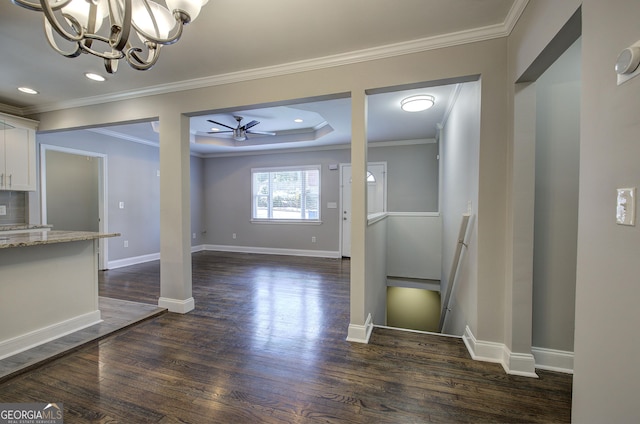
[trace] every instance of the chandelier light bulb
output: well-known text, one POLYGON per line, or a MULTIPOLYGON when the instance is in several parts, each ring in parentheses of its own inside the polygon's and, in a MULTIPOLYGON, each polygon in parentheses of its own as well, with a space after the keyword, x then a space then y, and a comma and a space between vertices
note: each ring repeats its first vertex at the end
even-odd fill
POLYGON ((176 21, 169 9, 157 3, 148 3, 151 15, 141 0, 134 1, 132 7, 132 21, 135 27, 138 31, 138 36, 143 43, 151 39, 162 39, 167 38, 172 29, 175 27, 176 21))
MULTIPOLYGON (((88 29, 88 25, 91 14, 91 6, 95 5, 96 9, 95 26, 94 31, 98 31, 102 25, 105 17, 108 13, 108 4, 105 2, 98 2, 86 0, 70 0, 72 1, 62 8, 62 13, 73 16, 81 25, 86 30, 88 29)), ((67 18, 67 22, 71 25, 71 23, 67 18)))

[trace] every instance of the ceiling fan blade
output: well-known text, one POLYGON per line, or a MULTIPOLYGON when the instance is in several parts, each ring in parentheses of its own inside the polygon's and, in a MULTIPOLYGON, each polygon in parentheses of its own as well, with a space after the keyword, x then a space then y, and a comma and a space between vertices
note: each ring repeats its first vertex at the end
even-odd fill
POLYGON ((275 136, 276 134, 275 132, 261 131, 254 131, 250 130, 245 132, 252 134, 267 135, 271 136, 275 136))
POLYGON ((231 130, 224 130, 222 131, 211 131, 206 133, 209 134, 216 134, 229 133, 233 133, 233 131, 231 130))
POLYGON ((259 124, 260 122, 256 120, 253 120, 242 127, 246 130, 247 130, 259 124))
POLYGON ((215 124, 218 125, 228 128, 232 130, 236 129, 235 128, 219 122, 212 120, 207 120, 207 121, 215 124))

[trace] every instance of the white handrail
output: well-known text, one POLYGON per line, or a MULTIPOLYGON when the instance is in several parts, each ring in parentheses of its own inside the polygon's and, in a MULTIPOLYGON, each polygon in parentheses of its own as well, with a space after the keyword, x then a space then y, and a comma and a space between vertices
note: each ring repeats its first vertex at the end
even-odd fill
POLYGON ((461 256, 463 246, 466 247, 465 239, 468 223, 471 216, 470 214, 463 214, 459 232, 458 239, 449 277, 445 299, 443 303, 444 307, 442 308, 439 325, 439 332, 442 333, 443 331, 448 311, 450 311, 451 295, 454 289, 455 279, 461 256))

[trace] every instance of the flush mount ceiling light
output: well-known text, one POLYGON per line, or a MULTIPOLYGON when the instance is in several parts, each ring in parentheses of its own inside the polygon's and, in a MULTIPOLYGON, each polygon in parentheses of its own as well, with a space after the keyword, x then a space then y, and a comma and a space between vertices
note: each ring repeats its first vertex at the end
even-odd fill
POLYGON ((195 20, 202 8, 209 0, 10 0, 15 4, 30 10, 44 13, 45 35, 52 48, 65 57, 76 57, 83 53, 88 53, 103 59, 107 72, 114 74, 117 70, 119 60, 123 59, 135 70, 148 70, 157 62, 161 46, 178 42, 182 34, 183 26, 195 20), (57 41, 61 38, 69 42, 68 51, 60 48, 57 41), (109 21, 102 33, 98 33, 107 17, 109 21), (140 41, 133 42, 133 33, 140 41))
POLYGON ((401 106, 402 110, 409 112, 417 112, 425 110, 431 108, 435 104, 435 100, 434 96, 428 95, 416 95, 405 98, 401 102, 401 106))
POLYGON ((24 93, 33 95, 38 94, 38 91, 28 87, 18 87, 18 89, 19 91, 24 93))
POLYGON ((91 80, 99 82, 103 82, 107 79, 101 75, 95 73, 87 72, 86 74, 85 72, 85 77, 91 80))

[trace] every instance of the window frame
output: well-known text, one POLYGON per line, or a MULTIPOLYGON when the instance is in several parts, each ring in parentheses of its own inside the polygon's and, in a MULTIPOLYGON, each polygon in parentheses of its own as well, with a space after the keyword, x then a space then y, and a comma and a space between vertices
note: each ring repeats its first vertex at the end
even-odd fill
MULTIPOLYGON (((250 172, 251 188, 251 223, 295 224, 318 225, 322 223, 321 218, 322 177, 322 165, 316 165, 286 166, 269 167, 251 168, 250 172), (280 172, 286 172, 289 171, 296 171, 300 172, 309 171, 318 171, 318 204, 317 217, 308 219, 300 218, 291 219, 270 217, 266 218, 261 218, 257 217, 257 198, 260 196, 268 196, 269 212, 272 216, 273 204, 273 189, 270 185, 269 191, 269 195, 257 194, 254 186, 256 173, 269 173, 269 179, 271 179, 271 173, 280 172)), ((304 181, 305 185, 301 190, 304 195, 307 181, 305 177, 304 181)), ((302 206, 307 199, 304 198, 300 202, 302 206)))

